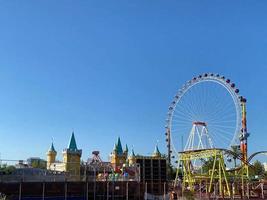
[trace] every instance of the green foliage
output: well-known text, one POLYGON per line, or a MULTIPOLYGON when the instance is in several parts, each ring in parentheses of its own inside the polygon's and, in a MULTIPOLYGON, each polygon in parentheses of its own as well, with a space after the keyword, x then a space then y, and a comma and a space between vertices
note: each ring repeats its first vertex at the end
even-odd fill
MULTIPOLYGON (((169 179, 171 180, 175 180, 177 171, 177 168, 172 166, 171 164, 171 166, 167 166, 167 174, 169 179)), ((183 176, 182 175, 182 170, 180 169, 179 168, 178 173, 179 177, 183 176)))
POLYGON ((174 180, 176 175, 176 169, 171 166, 167 166, 167 176, 168 176, 170 180, 174 180))
POLYGON ((46 162, 41 160, 34 160, 33 162, 32 160, 31 167, 35 168, 46 169, 46 162))
POLYGON ((9 166, 6 164, 4 164, 0 166, 0 174, 10 174, 14 171, 15 171, 16 168, 13 166, 9 166))
POLYGON ((234 166, 236 169, 237 165, 236 161, 237 159, 241 154, 240 146, 231 146, 231 149, 234 154, 235 155, 232 155, 234 162, 234 166))
MULTIPOLYGON (((214 158, 212 157, 211 157, 207 160, 202 159, 203 164, 202 167, 202 173, 206 173, 206 174, 211 170, 212 170, 214 162, 214 158)), ((216 162, 216 166, 218 166, 218 159, 216 162)))
POLYGON ((260 161, 256 160, 253 164, 253 168, 250 168, 249 173, 251 176, 264 176, 265 172, 264 166, 263 165, 260 161))

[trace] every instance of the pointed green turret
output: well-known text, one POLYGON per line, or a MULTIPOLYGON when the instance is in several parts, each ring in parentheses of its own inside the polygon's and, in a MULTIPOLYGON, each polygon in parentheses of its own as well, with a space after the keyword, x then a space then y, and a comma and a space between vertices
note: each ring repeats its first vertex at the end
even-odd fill
POLYGON ((131 156, 131 157, 135 157, 134 149, 132 147, 131 156))
POLYGON ((128 152, 128 145, 126 143, 125 152, 128 152))
POLYGON ((68 149, 72 151, 77 151, 78 150, 77 147, 75 138, 74 133, 73 131, 71 137, 69 144, 68 149))
POLYGON ((119 155, 123 154, 123 151, 120 139, 120 137, 118 137, 117 148, 117 152, 119 155))
POLYGON ((158 143, 155 147, 154 151, 152 155, 154 157, 160 157, 161 155, 161 154, 158 148, 158 143))
POLYGON ((54 147, 53 142, 52 142, 51 146, 49 150, 49 151, 57 153, 56 152, 56 151, 54 147))
POLYGON ((129 160, 129 165, 131 166, 136 164, 136 157, 134 151, 134 150, 132 147, 131 154, 128 158, 129 160))

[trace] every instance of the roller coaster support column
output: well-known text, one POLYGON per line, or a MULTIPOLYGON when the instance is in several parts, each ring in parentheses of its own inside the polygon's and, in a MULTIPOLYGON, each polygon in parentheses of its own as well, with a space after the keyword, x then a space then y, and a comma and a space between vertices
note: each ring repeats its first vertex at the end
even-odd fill
POLYGON ((242 97, 241 97, 242 115, 242 127, 240 137, 240 148, 242 155, 243 165, 242 176, 245 175, 248 177, 249 176, 248 165, 247 166, 248 152, 247 139, 249 135, 249 133, 247 133, 246 113, 246 99, 242 97))
POLYGON ((183 173, 184 173, 182 185, 182 191, 187 190, 194 191, 194 188, 195 184, 201 183, 202 180, 206 180, 206 183, 209 182, 208 189, 208 193, 212 193, 212 185, 214 185, 214 183, 218 183, 219 187, 220 195, 222 195, 224 191, 223 192, 224 184, 226 187, 227 195, 230 196, 230 190, 228 182, 228 178, 225 166, 223 154, 223 150, 214 148, 212 149, 207 149, 192 151, 187 151, 179 152, 180 156, 180 161, 183 167, 183 173), (195 160, 199 160, 202 159, 209 159, 213 160, 213 164, 212 168, 209 172, 203 173, 197 173, 192 164, 195 160))

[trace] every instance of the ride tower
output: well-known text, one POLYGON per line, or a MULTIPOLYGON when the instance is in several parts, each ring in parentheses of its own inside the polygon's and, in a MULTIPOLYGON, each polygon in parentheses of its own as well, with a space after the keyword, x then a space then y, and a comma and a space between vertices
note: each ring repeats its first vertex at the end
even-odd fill
POLYGON ((243 171, 242 170, 243 175, 247 176, 247 177, 249 176, 248 163, 248 145, 247 141, 249 136, 249 133, 247 131, 246 111, 246 104, 247 100, 243 97, 241 95, 240 99, 242 110, 242 126, 240 136, 240 150, 242 155, 242 159, 243 171))

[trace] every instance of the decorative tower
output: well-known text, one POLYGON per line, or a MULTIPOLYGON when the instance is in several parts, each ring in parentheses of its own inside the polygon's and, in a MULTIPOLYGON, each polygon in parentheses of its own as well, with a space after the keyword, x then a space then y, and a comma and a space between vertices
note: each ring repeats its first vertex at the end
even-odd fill
POLYGON ((155 147, 154 151, 152 155, 152 157, 156 158, 160 158, 161 156, 161 154, 158 148, 158 143, 155 147))
POLYGON ((123 151, 120 138, 119 136, 118 139, 117 143, 115 143, 113 151, 111 154, 111 163, 114 168, 114 169, 118 169, 122 168, 123 164, 126 162, 128 151, 128 146, 125 151, 123 151))
POLYGON ((54 147, 53 142, 52 142, 51 146, 48 151, 47 154, 47 167, 48 171, 50 169, 52 169, 52 164, 55 163, 57 153, 54 147))
POLYGON ((72 133, 68 148, 63 150, 63 160, 65 171, 69 173, 69 174, 74 177, 72 178, 78 180, 80 177, 80 159, 82 154, 82 150, 80 150, 77 148, 74 132, 72 132, 72 133))
POLYGON ((126 144, 124 152, 125 157, 127 158, 128 156, 128 145, 126 144))
POLYGON ((136 164, 136 158, 133 148, 132 149, 131 154, 128 158, 129 162, 130 167, 131 166, 135 164, 136 164))

